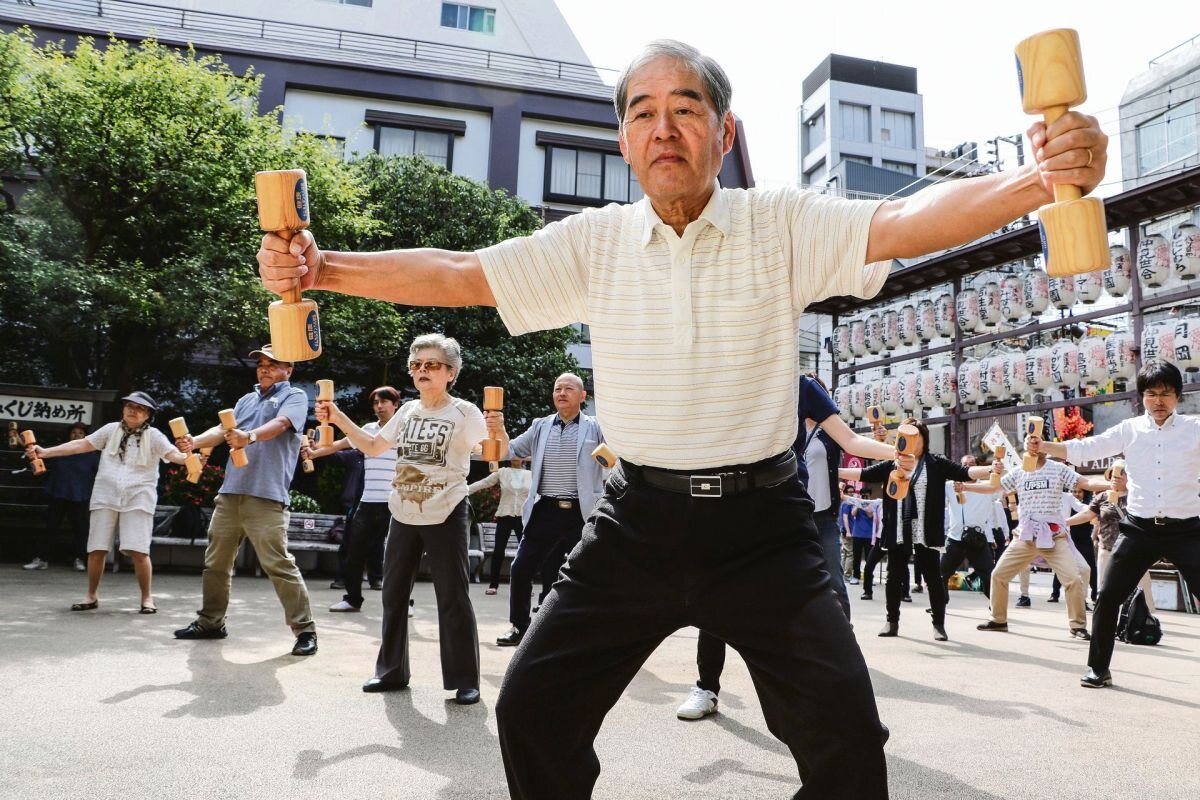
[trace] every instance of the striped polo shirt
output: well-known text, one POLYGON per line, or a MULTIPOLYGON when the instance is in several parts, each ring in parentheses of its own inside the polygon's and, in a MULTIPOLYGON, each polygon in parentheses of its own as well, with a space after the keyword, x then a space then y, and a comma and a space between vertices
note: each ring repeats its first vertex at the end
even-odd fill
POLYGON ((884 285, 890 263, 864 265, 870 222, 880 202, 845 200, 788 187, 770 190, 722 190, 717 184, 700 217, 688 225, 682 237, 661 221, 647 197, 633 204, 586 210, 532 234, 477 251, 502 320, 513 335, 580 322, 590 325, 594 374, 601 423, 611 449, 632 463, 672 469, 695 469, 754 462, 785 452, 795 440, 798 383, 798 322, 807 304, 835 295, 873 296, 884 285))
MULTIPOLYGON (((371 503, 387 503, 392 490, 392 483, 396 475, 397 449, 389 448, 378 456, 368 457, 364 456, 364 488, 360 501, 371 503)), ((372 435, 378 434, 381 427, 376 420, 363 425, 363 431, 372 435)))
POLYGON ((577 471, 577 455, 580 417, 577 413, 573 420, 564 423, 562 416, 557 416, 551 425, 546 442, 537 494, 544 497, 565 498, 578 498, 577 471))

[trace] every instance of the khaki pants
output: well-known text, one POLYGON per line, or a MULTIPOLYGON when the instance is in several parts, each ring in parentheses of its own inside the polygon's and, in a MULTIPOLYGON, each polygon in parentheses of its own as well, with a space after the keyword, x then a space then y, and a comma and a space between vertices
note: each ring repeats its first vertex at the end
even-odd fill
MULTIPOLYGON (((1107 566, 1112 557, 1113 551, 1100 548, 1097 551, 1098 589, 1102 589, 1105 582, 1105 575, 1107 566)), ((1155 614, 1156 610, 1153 599, 1150 575, 1147 571, 1139 581, 1138 587, 1142 589, 1147 605, 1150 614, 1155 614)))
POLYGON ((1086 628, 1085 593, 1085 582, 1081 580, 1080 572, 1066 533, 1054 536, 1054 549, 1039 550, 1034 542, 1013 540, 1005 551, 992 574, 991 593, 992 618, 995 623, 1007 624, 1009 584, 1018 573, 1027 569, 1035 558, 1041 555, 1056 573, 1065 590, 1068 615, 1072 629, 1086 628))
POLYGON ((293 558, 286 548, 288 513, 280 502, 244 495, 222 494, 217 497, 209 529, 203 576, 203 607, 199 612, 199 623, 206 629, 219 629, 224 625, 230 596, 231 575, 243 536, 249 539, 264 571, 268 576, 284 609, 286 622, 295 634, 315 631, 307 588, 293 558))

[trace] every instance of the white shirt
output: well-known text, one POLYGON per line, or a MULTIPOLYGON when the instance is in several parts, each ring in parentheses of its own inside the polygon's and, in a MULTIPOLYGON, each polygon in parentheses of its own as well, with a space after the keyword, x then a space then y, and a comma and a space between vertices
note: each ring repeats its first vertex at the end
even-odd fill
POLYGON ((621 458, 636 464, 690 470, 756 462, 787 451, 796 438, 799 365, 797 341, 800 314, 811 302, 837 295, 873 296, 883 286, 890 264, 864 265, 870 222, 880 203, 848 200, 787 187, 770 190, 723 190, 715 185, 707 206, 679 237, 654 211, 648 198, 633 204, 590 209, 549 225, 529 237, 513 239, 477 252, 502 319, 513 335, 580 322, 590 325, 594 377, 604 437, 621 458))
POLYGON ((810 439, 803 454, 808 470, 808 481, 807 490, 814 503, 814 511, 818 512, 828 510, 832 505, 826 449, 819 437, 814 434, 810 439))
POLYGON ((1200 418, 1173 413, 1160 428, 1148 414, 1123 421, 1098 436, 1066 442, 1068 460, 1078 465, 1123 454, 1128 478, 1128 514, 1144 518, 1162 516, 1174 518, 1190 518, 1200 514, 1200 418))
POLYGON ((947 482, 946 490, 947 504, 948 538, 961 542, 964 519, 966 525, 980 528, 991 541, 993 529, 997 528, 1007 532, 1007 521, 999 501, 995 493, 963 492, 964 504, 960 505, 953 489, 953 482, 947 482))
POLYGON ((501 467, 499 470, 468 486, 468 493, 472 494, 482 489, 493 487, 499 484, 501 491, 499 503, 495 516, 521 517, 523 507, 531 489, 532 473, 526 469, 507 467, 501 467))
MULTIPOLYGON (((361 498, 361 502, 378 503, 388 502, 392 489, 392 483, 396 475, 397 450, 390 448, 377 456, 364 457, 364 486, 361 498)), ((363 425, 363 432, 374 435, 380 433, 381 427, 376 420, 363 425)))
POLYGON ((157 503, 157 487, 160 463, 166 454, 174 450, 174 446, 161 431, 150 427, 139 437, 129 437, 123 460, 107 447, 113 436, 120 438, 122 434, 120 423, 114 422, 105 425, 85 438, 102 453, 90 501, 90 510, 107 509, 119 512, 141 511, 153 514, 157 503), (141 452, 142 446, 146 448, 145 458, 141 452))
POLYGON ((1001 479, 1002 488, 1007 492, 1017 492, 1020 524, 1024 527, 1032 517, 1052 517, 1065 522, 1064 510, 1065 500, 1062 493, 1073 491, 1080 477, 1071 467, 1060 462, 1047 460, 1041 468, 1029 473, 1021 469, 1008 472, 1001 479))

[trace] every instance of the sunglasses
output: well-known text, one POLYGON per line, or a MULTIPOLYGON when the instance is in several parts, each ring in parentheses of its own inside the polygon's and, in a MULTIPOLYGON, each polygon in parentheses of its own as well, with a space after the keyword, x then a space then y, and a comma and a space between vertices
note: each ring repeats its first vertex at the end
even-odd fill
POLYGON ((413 361, 409 362, 408 367, 410 373, 417 373, 423 369, 428 372, 432 373, 440 371, 445 366, 450 366, 443 362, 431 360, 425 361, 413 361))

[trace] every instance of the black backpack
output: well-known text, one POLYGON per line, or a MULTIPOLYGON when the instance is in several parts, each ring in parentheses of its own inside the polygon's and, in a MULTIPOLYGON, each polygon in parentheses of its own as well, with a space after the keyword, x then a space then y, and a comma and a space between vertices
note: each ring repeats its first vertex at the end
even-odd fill
POLYGON ((1117 639, 1131 644, 1144 645, 1156 645, 1162 638, 1161 626, 1157 618, 1150 614, 1142 590, 1138 588, 1121 607, 1117 630, 1117 639))

